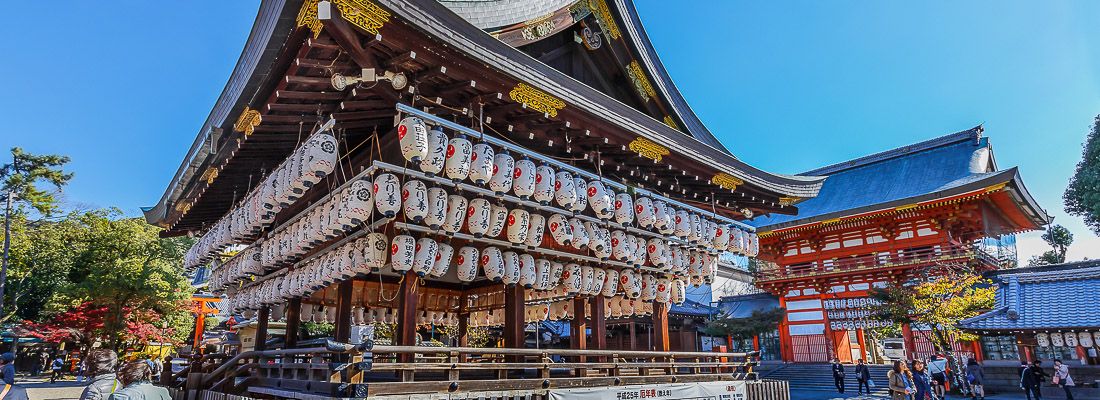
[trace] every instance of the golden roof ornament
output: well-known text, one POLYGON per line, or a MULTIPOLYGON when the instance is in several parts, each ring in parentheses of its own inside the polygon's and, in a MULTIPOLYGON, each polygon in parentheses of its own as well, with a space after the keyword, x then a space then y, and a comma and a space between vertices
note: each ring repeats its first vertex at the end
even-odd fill
POLYGON ((736 190, 736 188, 744 183, 744 181, 729 174, 728 173, 720 172, 710 179, 711 183, 728 190, 736 190))
POLYGON ((638 137, 629 144, 629 149, 639 154, 640 156, 651 159, 657 162, 661 161, 663 157, 668 155, 671 153, 668 149, 653 141, 643 137, 638 137))
POLYGON ((259 111, 246 107, 240 115, 234 125, 234 130, 238 132, 243 132, 247 137, 254 133, 255 129, 262 121, 262 117, 259 111))
POLYGON ((520 82, 510 91, 509 96, 512 100, 526 105, 528 108, 545 113, 551 117, 556 117, 559 110, 563 109, 566 105, 564 101, 530 85, 520 82))

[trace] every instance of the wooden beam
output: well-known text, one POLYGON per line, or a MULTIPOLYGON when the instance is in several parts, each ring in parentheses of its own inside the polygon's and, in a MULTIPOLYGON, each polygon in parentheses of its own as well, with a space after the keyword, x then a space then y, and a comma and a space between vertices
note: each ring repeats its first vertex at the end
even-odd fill
MULTIPOLYGON (((607 330, 605 310, 605 304, 606 298, 601 295, 596 295, 590 299, 592 311, 591 312, 592 316, 591 320, 592 326, 591 330, 592 348, 596 350, 603 350, 607 348, 606 344, 607 330)), ((600 362, 608 361, 604 357, 600 357, 600 362)))
MULTIPOLYGON (((398 295, 397 326, 396 338, 398 345, 407 346, 416 346, 416 313, 419 289, 417 274, 411 270, 406 272, 404 278, 401 282, 398 295)), ((399 356, 399 362, 413 362, 412 354, 403 354, 399 356)))
MULTIPOLYGON (((374 68, 376 64, 369 52, 361 43, 357 29, 347 22, 342 16, 338 9, 328 2, 318 3, 318 18, 322 23, 326 31, 340 47, 361 68, 374 68)), ((380 39, 380 35, 376 35, 374 39, 380 39)))
POLYGON ((351 313, 353 302, 352 295, 354 282, 351 280, 346 280, 339 283, 337 290, 337 311, 334 336, 335 341, 346 343, 350 338, 351 320, 351 313))
POLYGON ((286 320, 284 348, 291 348, 297 346, 299 328, 300 326, 301 299, 296 297, 289 301, 286 313, 286 320))
POLYGON ((654 351, 669 351, 670 346, 669 335, 669 327, 668 314, 669 308, 668 303, 654 302, 653 319, 654 344, 655 346, 654 351))
POLYGON ((263 306, 259 311, 257 317, 257 327, 255 341, 254 350, 259 351, 266 350, 266 345, 268 330, 270 311, 270 306, 263 306))
MULTIPOLYGON (((586 298, 581 296, 576 296, 573 301, 574 313, 571 325, 570 339, 571 349, 584 350, 587 348, 587 328, 586 323, 587 315, 586 298)), ((583 368, 577 368, 574 375, 578 377, 583 377, 587 375, 587 370, 583 368)), ((584 356, 580 356, 575 362, 583 363, 586 362, 584 356)))

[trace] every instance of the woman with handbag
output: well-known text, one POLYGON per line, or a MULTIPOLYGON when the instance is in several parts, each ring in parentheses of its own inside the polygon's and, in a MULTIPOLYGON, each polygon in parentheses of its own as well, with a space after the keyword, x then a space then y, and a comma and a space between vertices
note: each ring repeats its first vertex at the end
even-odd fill
POLYGON ((920 360, 915 360, 912 362, 911 375, 912 373, 915 389, 914 399, 917 400, 936 399, 936 398, 932 390, 932 380, 927 370, 924 362, 920 360))
POLYGON ((894 360, 893 367, 888 373, 889 388, 891 396, 891 400, 911 400, 911 395, 914 391, 912 382, 913 380, 909 370, 903 361, 899 360, 894 360))
POLYGON ((1059 359, 1054 361, 1054 371, 1053 384, 1062 387, 1068 400, 1074 400, 1070 388, 1075 385, 1069 373, 1068 365, 1065 364, 1059 359))

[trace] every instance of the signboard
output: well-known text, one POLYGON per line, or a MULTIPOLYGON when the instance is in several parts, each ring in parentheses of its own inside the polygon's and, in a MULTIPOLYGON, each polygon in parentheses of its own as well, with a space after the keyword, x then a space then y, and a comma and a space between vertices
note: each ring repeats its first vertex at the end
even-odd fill
POLYGON ((746 400, 746 383, 742 381, 720 381, 714 382, 638 385, 573 389, 552 389, 548 391, 549 400, 681 400, 746 400))

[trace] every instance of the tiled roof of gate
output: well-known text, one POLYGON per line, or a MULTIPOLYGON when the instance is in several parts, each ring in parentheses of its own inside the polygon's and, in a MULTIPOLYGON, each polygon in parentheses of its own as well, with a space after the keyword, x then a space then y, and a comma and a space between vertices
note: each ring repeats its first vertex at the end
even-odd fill
POLYGON ((1095 299, 1100 292, 1100 260, 1087 261, 1021 269, 1021 272, 1003 271, 992 276, 998 285, 996 308, 986 313, 960 322, 960 328, 971 330, 1034 330, 1047 329, 1100 328, 1100 304, 1095 299))
POLYGON ((488 29, 511 25, 533 19, 553 12, 575 2, 575 0, 439 0, 442 4, 474 25, 481 29, 488 29))

